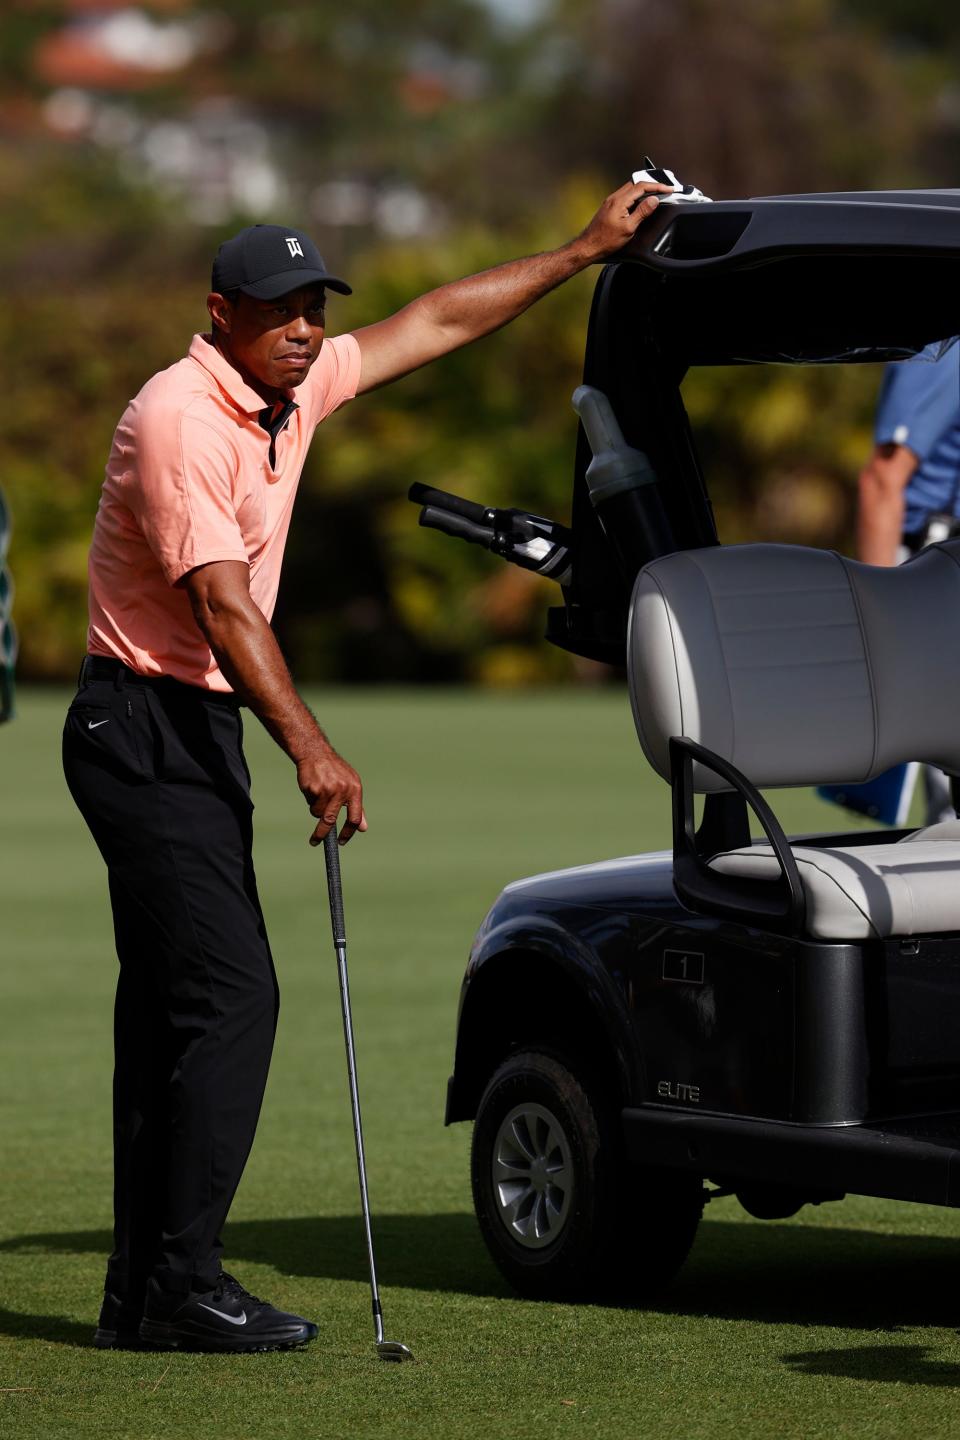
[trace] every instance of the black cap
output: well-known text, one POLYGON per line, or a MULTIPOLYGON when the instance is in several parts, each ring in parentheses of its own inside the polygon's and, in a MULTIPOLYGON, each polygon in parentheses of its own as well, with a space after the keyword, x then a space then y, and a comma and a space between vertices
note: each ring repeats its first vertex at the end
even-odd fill
POLYGON ((345 281, 329 274, 324 261, 310 238, 294 228, 274 225, 256 225, 244 229, 221 245, 213 262, 212 289, 221 294, 237 289, 261 299, 273 299, 305 285, 319 283, 348 296, 353 291, 345 281))

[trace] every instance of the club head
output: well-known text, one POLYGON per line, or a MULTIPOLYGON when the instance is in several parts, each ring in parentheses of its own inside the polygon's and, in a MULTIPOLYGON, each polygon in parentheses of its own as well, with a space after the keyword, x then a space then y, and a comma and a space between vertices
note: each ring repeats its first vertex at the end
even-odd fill
POLYGON ((385 1339, 376 1343, 377 1352, 380 1358, 385 1361, 394 1362, 413 1361, 414 1357, 411 1350, 402 1343, 385 1339))

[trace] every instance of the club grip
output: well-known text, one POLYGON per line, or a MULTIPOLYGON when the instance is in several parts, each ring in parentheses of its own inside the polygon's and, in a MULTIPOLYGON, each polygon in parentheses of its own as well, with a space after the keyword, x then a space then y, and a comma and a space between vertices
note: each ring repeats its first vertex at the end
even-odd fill
POLYGON ((483 505, 423 484, 416 481, 408 490, 408 498, 414 503, 459 515, 478 524, 486 523, 487 511, 483 505))
POLYGON ((346 943, 339 851, 336 828, 334 825, 325 837, 323 843, 328 885, 329 901, 334 942, 336 946, 346 943))
POLYGON ((495 531, 492 526, 477 523, 461 514, 444 510, 428 505, 420 512, 419 525, 429 528, 433 528, 471 543, 490 548, 495 538, 495 531))

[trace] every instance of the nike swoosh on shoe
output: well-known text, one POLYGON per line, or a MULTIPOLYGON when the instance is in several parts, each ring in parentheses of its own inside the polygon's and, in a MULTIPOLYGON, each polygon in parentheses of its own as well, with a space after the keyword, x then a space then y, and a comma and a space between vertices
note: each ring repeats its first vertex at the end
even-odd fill
POLYGON ((202 1308, 206 1309, 218 1317, 235 1325, 244 1325, 247 1321, 247 1316, 245 1311, 238 1317, 232 1316, 198 1301, 197 1304, 202 1308))

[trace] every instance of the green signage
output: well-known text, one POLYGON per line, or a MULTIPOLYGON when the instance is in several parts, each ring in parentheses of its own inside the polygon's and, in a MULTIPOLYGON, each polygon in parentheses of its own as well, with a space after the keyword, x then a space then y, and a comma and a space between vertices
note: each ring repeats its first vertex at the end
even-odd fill
POLYGON ((7 564, 11 528, 10 513, 3 494, 0 489, 0 723, 12 718, 14 713, 14 670, 17 651, 17 635, 12 621, 13 583, 7 564))

